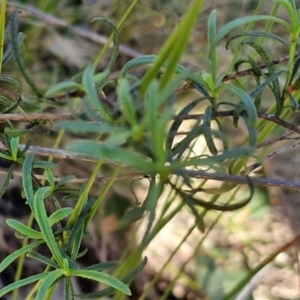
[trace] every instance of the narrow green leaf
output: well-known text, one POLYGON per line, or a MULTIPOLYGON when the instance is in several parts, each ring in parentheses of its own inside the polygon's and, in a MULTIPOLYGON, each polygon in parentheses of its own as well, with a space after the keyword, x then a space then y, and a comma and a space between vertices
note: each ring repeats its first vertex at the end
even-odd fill
POLYGON ((105 120, 110 121, 111 119, 107 112, 105 108, 102 104, 97 93, 93 80, 94 67, 93 66, 89 66, 84 70, 82 79, 84 87, 85 87, 86 95, 85 99, 89 102, 90 102, 93 107, 97 110, 101 117, 105 120))
POLYGON ((43 243, 45 242, 43 241, 38 241, 27 245, 15 251, 7 256, 1 261, 0 266, 0 274, 4 270, 15 260, 21 256, 25 254, 38 246, 43 243))
MULTIPOLYGON (((14 290, 30 284, 44 278, 48 275, 49 272, 44 272, 46 273, 42 273, 28 277, 12 283, 6 286, 0 290, 0 298, 7 294, 8 293, 14 290)), ((42 299, 44 298, 39 298, 42 299)))
POLYGON ((34 161, 32 167, 33 168, 49 169, 57 167, 57 164, 51 162, 45 161, 34 161))
MULTIPOLYGON (((11 148, 10 139, 11 139, 8 135, 4 134, 3 136, 4 140, 4 142, 7 148, 10 153, 12 152, 11 148)), ((9 125, 10 129, 12 126, 9 125)), ((9 122, 8 124, 10 124, 9 122)))
POLYGON ((217 59, 215 46, 214 48, 211 48, 212 43, 216 35, 216 30, 217 32, 216 25, 216 12, 217 11, 213 10, 210 15, 208 21, 208 42, 209 46, 212 50, 211 59, 212 79, 212 80, 215 85, 216 80, 217 68, 217 59))
POLYGON ((32 258, 36 260, 41 262, 46 265, 49 266, 53 267, 55 269, 59 269, 59 265, 51 259, 34 250, 27 252, 27 256, 32 258))
POLYGON ((97 199, 98 198, 93 198, 86 202, 86 203, 82 209, 77 219, 76 218, 76 223, 72 226, 71 231, 69 235, 68 240, 65 246, 65 249, 67 253, 71 256, 71 258, 75 260, 78 256, 78 252, 79 252, 84 232, 85 229, 87 224, 86 222, 87 218, 92 206, 94 205, 97 199))
POLYGON ((142 207, 134 207, 134 208, 126 212, 124 216, 120 219, 120 223, 123 227, 124 226, 131 224, 136 221, 140 220, 144 215, 145 213, 145 209, 142 207))
POLYGON ((94 280, 98 282, 103 283, 114 288, 115 289, 129 296, 131 295, 131 292, 127 285, 126 285, 121 281, 114 277, 104 273, 92 270, 86 270, 82 269, 84 270, 70 270, 70 274, 73 276, 94 280))
POLYGON ((197 210, 193 205, 188 205, 190 204, 186 203, 189 207, 195 218, 195 223, 197 227, 200 231, 200 232, 204 233, 205 231, 205 225, 204 221, 203 216, 201 216, 197 210))
POLYGON ((257 117, 257 114, 255 106, 253 101, 249 95, 243 90, 233 85, 221 84, 223 85, 221 86, 230 91, 239 97, 243 103, 247 112, 250 124, 253 126, 255 126, 257 117))
POLYGON ((201 98, 194 100, 186 106, 176 115, 175 119, 172 124, 169 130, 169 132, 166 139, 166 147, 167 149, 171 149, 173 145, 174 139, 179 129, 179 128, 184 120, 179 117, 188 115, 188 113, 200 103, 207 99, 207 97, 201 97, 201 98))
POLYGON ((65 176, 57 183, 55 188, 56 190, 61 187, 62 189, 63 187, 68 181, 73 179, 77 177, 73 175, 68 175, 66 176, 65 176))
POLYGON ((19 89, 20 88, 20 84, 19 81, 15 80, 14 78, 8 77, 0 77, 0 81, 3 82, 10 84, 15 90, 19 89))
POLYGON ((0 157, 5 158, 3 159, 10 160, 11 162, 12 158, 7 151, 1 150, 0 148, 0 157))
POLYGON ((135 106, 131 95, 130 94, 130 87, 128 82, 126 78, 122 78, 119 80, 119 84, 117 89, 118 101, 119 104, 122 111, 122 113, 125 118, 130 125, 133 126, 137 125, 138 122, 137 117, 136 107, 135 106))
MULTIPOLYGON (((273 76, 275 72, 275 69, 272 61, 268 54, 268 53, 262 46, 255 43, 246 41, 242 43, 250 46, 257 51, 257 52, 261 57, 265 63, 267 68, 269 72, 269 76, 273 76)), ((270 85, 270 87, 275 97, 276 105, 276 115, 280 115, 281 112, 283 108, 283 102, 284 100, 281 94, 280 88, 280 84, 278 78, 274 78, 273 81, 272 85, 270 85)))
POLYGON ((255 146, 257 141, 257 132, 256 127, 252 125, 249 121, 249 120, 248 116, 243 113, 242 116, 245 122, 249 133, 249 138, 248 136, 249 141, 249 145, 251 146, 255 146))
POLYGON ((120 266, 119 262, 111 261, 107 262, 103 262, 86 267, 83 269, 88 270, 103 271, 109 269, 114 269, 120 266))
POLYGON ((268 86, 276 79, 281 75, 287 72, 284 70, 282 70, 278 72, 267 78, 266 79, 260 86, 256 87, 256 89, 248 94, 252 98, 254 98, 261 94, 267 86, 268 86))
POLYGON ((38 97, 42 97, 41 93, 36 86, 31 78, 29 73, 25 66, 21 53, 19 46, 20 44, 19 40, 20 40, 18 33, 18 11, 14 11, 11 16, 10 19, 9 26, 10 24, 10 37, 12 45, 12 48, 15 60, 23 77, 28 84, 36 94, 38 97))
POLYGON ((36 299, 44 299, 44 298, 52 284, 57 280, 64 275, 65 271, 61 269, 57 269, 53 271, 47 273, 47 276, 44 277, 40 286, 39 287, 36 297, 36 299))
MULTIPOLYGON (((114 291, 114 289, 110 287, 100 291, 91 293, 76 295, 77 297, 82 298, 95 299, 99 299, 107 296, 113 293, 114 291)), ((121 281, 125 283, 128 283, 136 277, 143 269, 147 263, 147 257, 145 257, 143 261, 135 268, 131 271, 125 276, 121 278, 121 281)))
POLYGON ((190 166, 212 166, 212 165, 221 163, 228 159, 232 159, 238 157, 248 156, 253 155, 254 149, 256 148, 248 146, 250 147, 241 147, 228 151, 230 150, 223 151, 223 153, 210 157, 206 155, 201 155, 198 157, 194 157, 181 161, 175 161, 172 163, 173 167, 175 170, 178 168, 190 166))
POLYGON ((34 159, 34 153, 29 153, 26 157, 23 165, 22 172, 22 184, 24 192, 26 198, 28 203, 31 204, 33 200, 34 196, 32 180, 31 174, 32 172, 32 167, 34 159))
POLYGON ((299 109, 299 105, 298 101, 294 98, 293 94, 292 94, 288 91, 285 92, 289 99, 291 103, 292 109, 295 111, 299 109))
POLYGON ((286 21, 285 21, 279 18, 271 16, 265 15, 259 15, 255 16, 248 16, 237 19, 234 20, 228 23, 224 26, 221 29, 216 35, 210 46, 210 50, 209 55, 210 56, 215 46, 231 31, 237 27, 245 24, 254 22, 263 21, 270 21, 278 23, 288 28, 289 30, 290 26, 286 21))
POLYGON ((43 187, 39 189, 38 189, 35 195, 34 196, 33 206, 34 206, 35 217, 38 224, 42 233, 46 243, 49 249, 53 255, 58 264, 59 264, 61 268, 63 264, 63 259, 61 255, 61 253, 56 242, 55 238, 50 226, 45 207, 44 200, 48 193, 50 192, 51 188, 49 187, 43 187))
POLYGON ((20 150, 19 156, 21 157, 28 151, 31 146, 32 142, 29 138, 26 142, 26 143, 24 148, 20 150))
POLYGON ((60 221, 69 216, 72 212, 73 208, 69 207, 65 207, 57 210, 52 214, 51 215, 48 220, 49 220, 49 225, 52 226, 56 223, 60 221))
POLYGON ((54 190, 55 186, 55 181, 54 176, 50 169, 49 170, 48 168, 44 170, 44 172, 48 182, 49 182, 51 189, 54 190))
POLYGON ((84 87, 80 84, 74 81, 63 81, 48 89, 44 96, 47 98, 54 97, 64 94, 67 94, 74 91, 75 90, 82 90, 83 88, 84 87))
POLYGON ((27 237, 34 239, 43 239, 43 235, 41 233, 34 229, 29 227, 26 225, 16 220, 12 219, 8 219, 6 222, 7 224, 18 232, 27 237))
POLYGON ((212 107, 210 106, 208 106, 205 111, 204 117, 203 120, 203 134, 207 144, 207 146, 212 154, 217 154, 218 152, 213 139, 212 134, 211 126, 212 112, 212 107))
POLYGON ((87 155, 90 157, 98 159, 99 158, 105 159, 108 162, 123 163, 121 164, 127 165, 132 167, 149 171, 153 169, 151 162, 149 159, 131 151, 122 148, 117 146, 111 146, 104 143, 99 142, 87 141, 77 141, 69 144, 67 147, 68 150, 73 151, 87 155))
POLYGON ((112 68, 116 60, 119 53, 119 49, 120 39, 118 29, 114 24, 107 19, 103 17, 96 17, 92 19, 92 22, 96 21, 100 21, 104 22, 110 26, 112 28, 113 32, 113 48, 112 52, 111 57, 106 67, 106 70, 109 72, 112 68))
POLYGON ((198 119, 195 124, 194 124, 192 129, 188 132, 184 139, 183 139, 175 145, 173 147, 171 151, 173 159, 179 159, 184 153, 190 149, 190 146, 193 140, 198 138, 199 136, 203 134, 203 127, 202 123, 200 126, 200 124, 202 120, 200 119, 198 119))
MULTIPOLYGON (((290 80, 289 85, 291 85, 293 80, 294 80, 295 77, 298 73, 300 66, 300 55, 299 55, 295 57, 294 64, 291 76, 291 82, 290 80)), ((299 81, 299 78, 298 79, 299 81)))
MULTIPOLYGON (((4 54, 2 62, 2 66, 4 66, 13 56, 13 49, 11 45, 12 44, 9 44, 4 54)), ((24 34, 19 32, 17 38, 18 46, 19 48, 22 43, 23 43, 25 36, 24 34)))
MULTIPOLYGON (((16 129, 9 129, 7 128, 4 130, 5 134, 6 134, 11 137, 20 137, 20 136, 28 134, 34 131, 35 130, 35 126, 32 127, 28 129, 22 129, 24 130, 16 129)), ((8 113, 8 111, 5 111, 5 113, 8 113)))
MULTIPOLYGON (((157 56, 151 55, 145 55, 133 59, 126 63, 121 71, 121 73, 120 77, 126 77, 127 79, 132 75, 127 73, 132 69, 139 66, 148 64, 152 64, 157 60, 157 56)), ((174 70, 178 73, 183 73, 187 75, 185 79, 192 81, 193 86, 198 90, 205 96, 209 97, 209 93, 206 90, 204 86, 201 78, 182 66, 178 64, 174 70)), ((163 67, 167 67, 169 63, 169 59, 166 59, 163 63, 163 67)))
POLYGON ((242 37, 248 36, 259 37, 264 37, 273 39, 278 41, 284 44, 285 46, 289 47, 289 43, 284 39, 279 36, 278 35, 267 32, 259 31, 245 31, 247 32, 242 32, 235 35, 231 37, 230 38, 227 42, 225 48, 228 49, 230 42, 237 38, 242 37))
POLYGON ((55 124, 55 127, 62 128, 70 132, 83 133, 96 133, 100 134, 111 133, 120 133, 125 134, 130 132, 130 131, 118 126, 111 125, 107 123, 101 122, 91 122, 76 120, 78 121, 66 121, 60 122, 55 124))
POLYGON ((15 167, 15 163, 12 163, 8 171, 7 170, 7 174, 0 188, 0 197, 2 197, 6 191, 10 183, 10 179, 11 180, 13 176, 13 172, 15 167))

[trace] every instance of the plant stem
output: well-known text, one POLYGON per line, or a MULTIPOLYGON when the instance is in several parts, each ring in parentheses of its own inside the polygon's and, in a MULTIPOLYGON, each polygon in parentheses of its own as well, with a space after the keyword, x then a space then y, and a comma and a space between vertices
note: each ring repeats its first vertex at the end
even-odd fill
POLYGON ((5 29, 6 12, 7 4, 7 0, 2 0, 1 3, 0 20, 0 75, 2 72, 2 64, 4 47, 5 29))

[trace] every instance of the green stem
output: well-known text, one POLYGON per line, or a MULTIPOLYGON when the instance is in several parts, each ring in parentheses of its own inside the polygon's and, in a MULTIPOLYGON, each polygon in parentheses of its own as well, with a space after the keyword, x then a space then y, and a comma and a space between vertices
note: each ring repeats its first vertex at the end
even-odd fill
POLYGON ((240 291, 241 291, 244 286, 250 281, 252 277, 256 274, 264 267, 270 263, 281 253, 285 251, 295 244, 295 243, 299 241, 300 236, 298 234, 295 238, 286 244, 280 247, 268 256, 261 262, 243 278, 226 296, 223 300, 231 300, 240 291))
POLYGON ((88 194, 97 177, 100 170, 104 162, 104 159, 100 159, 97 164, 84 190, 81 194, 76 204, 68 222, 68 225, 66 226, 72 226, 77 220, 87 200, 88 194))
POLYGON ((223 214, 225 212, 223 212, 219 214, 218 215, 207 231, 200 240, 196 246, 193 252, 190 256, 181 267, 178 271, 175 277, 169 285, 167 289, 166 289, 164 293, 160 298, 160 300, 167 300, 170 293, 174 287, 177 281, 181 276, 189 262, 197 257, 198 253, 199 253, 199 249, 202 245, 205 239, 208 235, 210 232, 218 222, 220 218, 223 214))
MULTIPOLYGON (((19 258, 16 272, 14 280, 14 282, 16 282, 20 280, 22 275, 22 271, 24 267, 25 256, 27 256, 24 254, 19 258)), ((27 222, 27 226, 31 228, 32 228, 34 219, 34 217, 33 213, 31 213, 27 222)), ((18 300, 19 298, 19 289, 15 289, 12 293, 12 300, 18 300)), ((22 248, 28 245, 29 239, 25 237, 22 243, 22 248)))
POLYGON ((122 166, 123 165, 119 164, 114 171, 109 180, 105 185, 102 190, 98 198, 92 207, 88 217, 86 221, 86 226, 97 212, 99 207, 104 199, 108 191, 114 182, 122 168, 122 166))
POLYGON ((4 47, 5 29, 5 18, 6 14, 7 0, 2 0, 1 4, 0 19, 0 75, 2 71, 2 64, 4 47))
MULTIPOLYGON (((128 17, 138 2, 138 0, 134 0, 128 8, 115 28, 120 29, 121 27, 128 17)), ((107 50, 109 46, 113 39, 113 34, 111 34, 106 43, 98 55, 94 63, 95 68, 96 67, 102 59, 104 54, 107 50)))

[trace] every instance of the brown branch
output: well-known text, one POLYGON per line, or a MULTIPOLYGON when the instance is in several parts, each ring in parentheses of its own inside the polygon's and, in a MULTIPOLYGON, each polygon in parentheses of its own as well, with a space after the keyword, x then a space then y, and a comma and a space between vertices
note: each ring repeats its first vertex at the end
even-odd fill
POLYGON ((0 123, 3 123, 7 121, 29 122, 36 121, 34 120, 41 121, 51 121, 70 120, 74 120, 79 115, 81 111, 77 111, 73 113, 57 113, 53 114, 49 113, 39 113, 23 114, 19 113, 5 114, 0 114, 0 123))
MULTIPOLYGON (((144 173, 132 173, 128 174, 118 175, 115 180, 126 180, 134 178, 140 178, 144 177, 144 173)), ((86 183, 91 179, 88 177, 85 178, 83 177, 79 178, 73 178, 68 181, 68 183, 77 184, 81 184, 86 183)), ((96 177, 95 182, 102 183, 103 183, 107 182, 110 178, 110 176, 100 176, 96 177)), ((39 180, 47 180, 47 178, 45 175, 35 174, 34 173, 34 177, 39 180)), ((18 177, 23 177, 22 172, 18 171, 14 171, 13 174, 18 177)), ((0 168, 0 174, 7 174, 8 170, 4 168, 0 168)), ((61 181, 62 177, 60 177, 56 176, 55 178, 54 176, 54 181, 57 182, 61 181)))
MULTIPOLYGON (((53 158, 60 159, 74 159, 84 161, 89 161, 93 162, 98 161, 98 159, 85 156, 82 154, 65 150, 61 149, 57 149, 42 147, 36 146, 32 146, 28 149, 27 153, 35 153, 36 155, 45 156, 52 156, 53 158)), ((1 142, 0 143, 0 149, 5 150, 7 150, 6 146, 1 142)), ((25 148, 25 144, 19 144, 19 149, 22 150, 25 148)))
POLYGON ((275 143, 275 142, 284 140, 289 139, 288 137, 294 133, 293 131, 288 131, 283 134, 275 138, 268 140, 265 141, 256 145, 257 150, 258 149, 275 143))
MULTIPOLYGON (((232 80, 250 75, 255 75, 255 72, 253 68, 250 68, 248 69, 230 74, 225 76, 224 77, 222 81, 224 82, 232 80)), ((277 59, 273 60, 272 61, 273 65, 276 65, 289 60, 289 56, 284 56, 277 59)), ((262 64, 258 64, 258 66, 260 69, 264 69, 267 67, 265 63, 260 63, 262 64)), ((298 55, 297 53, 296 56, 298 55)))
MULTIPOLYGON (((287 129, 296 133, 300 133, 300 127, 285 121, 275 115, 265 113, 261 112, 257 112, 257 116, 262 119, 264 119, 270 121, 287 129)), ((191 115, 175 116, 174 115, 174 119, 183 121, 186 120, 195 120, 199 119, 204 118, 205 114, 189 114, 191 115)), ((234 112, 233 110, 229 110, 227 111, 223 111, 213 112, 212 115, 212 120, 214 120, 220 117, 224 117, 233 116, 234 112)))
POLYGON ((265 113, 258 113, 258 117, 262 118, 263 119, 270 121, 290 130, 291 131, 298 133, 300 133, 300 126, 297 126, 293 124, 289 123, 278 117, 274 115, 265 113))
MULTIPOLYGON (((273 186, 289 189, 300 191, 300 182, 279 179, 261 178, 252 176, 248 177, 239 175, 226 175, 214 173, 204 172, 206 171, 185 170, 185 174, 191 178, 220 181, 224 182, 228 182, 240 184, 249 184, 249 178, 254 185, 258 186, 262 186, 266 187, 273 186)), ((139 172, 137 173, 132 173, 120 175, 115 179, 119 180, 126 180, 134 178, 144 177, 146 174, 139 172)), ((84 183, 88 182, 89 178, 74 178, 67 182, 72 183, 84 183)), ((110 179, 110 176, 100 176, 95 179, 96 182, 104 183, 110 179)), ((47 179, 42 175, 35 175, 36 178, 40 180, 47 179)), ((18 176, 22 176, 22 172, 15 171, 14 175, 18 176)), ((3 168, 0 168, 0 173, 7 173, 7 170, 3 168)), ((61 180, 61 177, 56 177, 53 179, 57 182, 61 180)))
MULTIPOLYGON (((185 174, 190 177, 193 178, 201 179, 212 180, 242 184, 249 184, 249 181, 246 176, 236 175, 225 175, 221 174, 204 172, 204 171, 185 170, 185 174)), ((300 182, 297 182, 279 179, 260 178, 252 176, 249 177, 253 184, 259 186, 274 186, 291 189, 295 190, 300 191, 300 182)))

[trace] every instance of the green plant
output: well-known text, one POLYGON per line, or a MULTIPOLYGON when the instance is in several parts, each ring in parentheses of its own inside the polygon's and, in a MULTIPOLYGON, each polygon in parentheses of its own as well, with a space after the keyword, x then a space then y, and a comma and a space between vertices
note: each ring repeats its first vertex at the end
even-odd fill
MULTIPOLYGON (((300 28, 299 12, 294 1, 282 0, 274 1, 276 7, 284 7, 289 14, 290 22, 272 15, 255 15, 235 19, 217 30, 217 12, 213 10, 208 20, 208 41, 210 70, 197 73, 180 65, 180 60, 188 44, 188 40, 204 1, 195 0, 179 24, 157 55, 140 56, 127 62, 115 78, 110 77, 119 52, 120 39, 118 31, 137 2, 132 3, 117 27, 105 18, 95 17, 92 22, 103 22, 112 29, 113 50, 105 69, 99 72, 97 67, 110 43, 109 39, 104 50, 99 53, 94 63, 69 80, 59 82, 44 93, 33 81, 22 57, 20 47, 24 37, 17 29, 18 21, 16 12, 11 15, 9 25, 9 47, 2 60, 3 65, 12 56, 26 81, 35 95, 33 99, 13 93, 15 102, 3 93, 2 102, 4 115, 12 111, 25 114, 32 123, 32 128, 20 130, 8 117, 6 126, 0 137, 5 149, 0 151, 0 157, 12 162, 1 190, 2 196, 7 188, 16 165, 21 165, 23 192, 33 216, 27 226, 11 218, 7 222, 24 240, 23 246, 0 263, 0 272, 18 258, 26 254, 46 265, 45 272, 23 279, 18 278, 14 283, 0 290, 0 296, 30 283, 37 282, 29 297, 50 299, 59 280, 65 279, 65 299, 75 298, 71 277, 84 277, 110 286, 100 291, 77 296, 97 299, 113 293, 115 298, 121 298, 131 293, 127 285, 145 266, 147 259, 142 260, 143 252, 158 233, 183 207, 188 208, 195 219, 195 225, 189 229, 185 239, 196 226, 205 234, 196 247, 195 253, 224 212, 240 209, 248 204, 253 196, 256 185, 278 185, 298 189, 300 184, 250 176, 251 172, 261 165, 264 152, 259 153, 257 145, 276 135, 276 130, 281 126, 299 133, 299 128, 285 120, 299 107, 299 58, 298 53, 300 28), (99 210, 110 189, 124 170, 135 178, 145 177, 149 182, 149 187, 144 201, 127 212, 121 220, 122 224, 130 224, 147 216, 147 227, 142 239, 133 252, 125 251, 119 266, 113 262, 106 262, 80 269, 75 261, 86 252, 79 250, 88 226, 99 210), (67 116, 73 119, 53 123, 61 133, 68 132, 90 135, 94 138, 72 141, 67 146, 67 156, 92 160, 96 165, 87 183, 79 188, 69 188, 73 178, 68 176, 57 180, 51 171, 57 166, 49 161, 35 159, 28 136, 43 120, 50 120, 48 116, 36 115, 35 111, 42 112, 47 105, 59 105, 58 98, 80 97, 82 104, 75 104, 67 116), (238 72, 232 75, 219 74, 218 45, 228 34, 246 24, 247 29, 230 37, 227 41, 226 48, 238 41, 233 47, 236 54, 232 62, 238 72), (277 70, 263 43, 267 38, 284 45, 289 53, 285 69, 277 70), (246 128, 244 142, 238 146, 231 143, 224 129, 226 117, 230 117, 235 128, 246 128), (289 40, 263 30, 253 30, 249 27, 262 20, 271 28, 274 23, 281 25, 291 34, 289 40), (178 113, 176 105, 179 91, 194 89, 199 96, 188 102, 178 113), (100 179, 98 175, 101 170, 108 171, 108 177, 98 197, 90 196, 93 184, 100 179), (266 114, 261 110, 261 103, 266 90, 270 91, 274 102, 266 114), (63 206, 57 195, 62 192, 76 200, 73 207, 63 206), (113 103, 103 100, 104 90, 112 87, 116 90, 117 98, 113 103), (206 228, 205 217, 211 209, 222 213, 206 228), (151 64, 141 79, 134 75, 134 68, 151 64), (254 55, 237 59, 241 49, 247 47, 252 48, 254 55), (249 191, 244 200, 237 200, 241 185, 248 185, 249 191), (37 251, 40 244, 46 244, 52 256, 47 257, 37 251), (43 169, 45 182, 38 180, 35 175, 36 168, 43 169), (182 126, 186 120, 193 120, 187 132, 181 133, 182 126), (247 72, 239 72, 237 68, 246 63, 252 68, 247 72), (209 179, 220 181, 221 185, 212 188, 207 184, 209 179), (202 151, 197 150, 197 142, 202 138, 206 147, 202 151), (254 78, 249 86, 244 79, 245 74, 254 78), (26 138, 25 148, 20 148, 20 138, 26 138), (113 268, 117 270, 111 275, 101 272, 113 268), (161 213, 157 213, 158 202, 163 202, 161 213), (39 231, 32 227, 33 218, 38 225, 39 231), (199 114, 194 112, 200 107, 204 112, 199 114), (263 65, 257 63, 257 56, 263 61, 263 65), (280 85, 279 78, 284 78, 284 84, 280 85)), ((227 294, 212 296, 232 299, 259 270, 276 256, 271 254, 227 294)), ((0 80, 14 86, 19 86, 15 79, 1 77, 0 80)), ((145 298, 151 286, 155 285, 156 276, 140 298, 145 298)), ((166 298, 175 282, 175 277, 162 298, 166 298)), ((2 21, 0 38, 4 40, 4 25, 2 21)), ((5 13, 4 0, 1 13, 5 13)), ((279 253, 285 246, 274 253, 279 253)))

